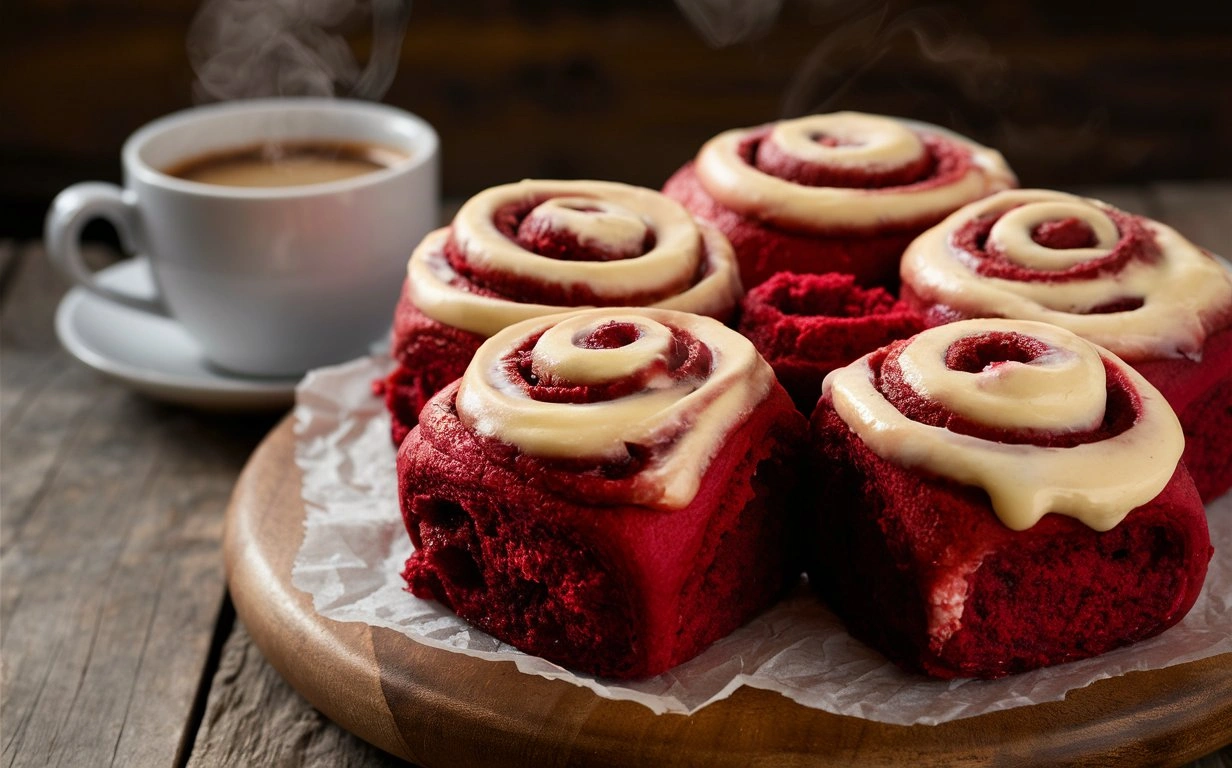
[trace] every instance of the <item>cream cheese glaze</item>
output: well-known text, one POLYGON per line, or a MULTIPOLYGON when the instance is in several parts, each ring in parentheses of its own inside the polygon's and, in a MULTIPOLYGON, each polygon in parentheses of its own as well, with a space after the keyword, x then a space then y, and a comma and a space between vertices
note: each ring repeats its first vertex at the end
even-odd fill
POLYGON ((1116 366, 1132 385, 1140 400, 1139 417, 1129 429, 1105 440, 1068 447, 1047 447, 997 442, 917 422, 904 415, 876 389, 868 356, 830 374, 823 383, 823 395, 830 397, 838 417, 878 456, 901 466, 917 468, 987 491, 998 518, 1010 529, 1026 530, 1049 512, 1070 516, 1099 531, 1112 529, 1134 508, 1152 500, 1168 483, 1180 459, 1185 440, 1177 417, 1157 390, 1113 354, 1065 330, 1038 322, 1002 320, 967 320, 937 327, 914 336, 900 357, 906 380, 922 396, 940 401, 961 415, 991 426, 1057 432, 1085 430, 1102 419, 1106 395, 1103 359, 1116 366), (1041 341, 1050 351, 1029 363, 1005 362, 971 374, 952 370, 946 366, 946 352, 958 339, 998 332, 1019 334, 1041 341), (964 404, 962 389, 977 393, 964 404))
POLYGON ((773 372, 746 338, 710 318, 668 310, 618 308, 585 310, 526 321, 500 331, 481 346, 462 379, 455 403, 460 421, 476 433, 515 446, 525 454, 543 458, 579 458, 616 462, 628 459, 630 444, 651 448, 649 465, 640 473, 640 480, 656 490, 654 502, 673 509, 685 506, 696 496, 702 475, 728 435, 765 399, 774 382, 773 372), (592 385, 621 380, 641 372, 650 372, 669 357, 677 331, 683 331, 708 348, 712 357, 710 371, 702 377, 673 378, 665 374, 649 376, 638 391, 612 400, 580 404, 537 401, 530 396, 505 359, 528 339, 541 333, 532 350, 532 370, 542 379, 592 385), (614 324, 636 328, 636 338, 622 347, 593 349, 581 343, 598 329, 614 324))
POLYGON ((778 122, 768 138, 799 159, 839 167, 867 167, 875 170, 904 165, 919 158, 926 150, 918 134, 930 132, 968 151, 972 162, 969 171, 950 183, 914 185, 876 189, 805 186, 767 174, 746 162, 738 151, 742 142, 758 129, 735 129, 719 134, 704 145, 696 160, 696 174, 707 193, 728 208, 787 227, 817 229, 832 227, 870 228, 889 223, 908 223, 939 218, 961 205, 1015 184, 1015 178, 999 152, 950 133, 909 124, 891 118, 854 112, 841 112, 778 122), (841 141, 837 146, 825 146, 814 139, 818 135, 833 136, 841 141))
MULTIPOLYGON (((519 183, 488 188, 464 203, 452 222, 453 239, 468 262, 477 268, 528 277, 565 286, 581 284, 604 297, 662 290, 667 286, 687 284, 696 272, 700 259, 698 227, 693 218, 681 205, 655 191, 612 182, 527 180, 519 183), (495 225, 497 211, 516 203, 537 203, 551 207, 546 217, 560 219, 561 208, 552 198, 570 198, 576 204, 581 199, 598 199, 619 207, 625 218, 640 217, 655 234, 655 246, 637 258, 602 261, 570 261, 554 259, 528 251, 505 236, 495 225)), ((582 235, 593 240, 611 232, 598 223, 584 229, 582 235)), ((580 215, 571 219, 571 223, 595 217, 580 215)))
POLYGON ((531 216, 539 218, 556 230, 567 230, 575 233, 581 244, 604 248, 621 258, 632 258, 638 256, 650 227, 637 213, 608 200, 582 196, 550 198, 541 203, 532 211, 531 216))
POLYGON ((581 284, 600 297, 614 300, 641 292, 668 290, 675 291, 651 306, 709 315, 729 313, 742 294, 734 253, 726 237, 711 226, 697 221, 679 204, 655 191, 609 182, 577 181, 526 181, 485 190, 465 204, 450 227, 429 234, 414 251, 408 263, 408 297, 421 312, 440 323, 488 337, 510 324, 571 309, 567 306, 519 302, 469 291, 444 254, 451 235, 472 266, 499 273, 533 277, 543 282, 566 287, 581 284), (542 256, 523 248, 495 227, 494 216, 502 207, 521 202, 537 203, 530 214, 574 234, 583 244, 599 244, 617 257, 600 261, 565 261, 542 256), (636 256, 649 231, 654 237, 654 246, 647 252, 636 256))
POLYGON ((843 112, 782 121, 775 124, 768 138, 789 155, 802 160, 830 166, 879 169, 900 167, 919 160, 927 150, 919 137, 904 125, 890 118, 851 112, 843 112), (836 144, 823 144, 815 139, 820 134, 837 140, 836 144))
POLYGON ((1062 281, 1023 281, 979 275, 954 241, 954 234, 969 222, 985 216, 1001 215, 989 235, 989 244, 1010 261, 1032 270, 1059 270, 1106 256, 1116 246, 1119 235, 1106 203, 1048 190, 1008 190, 966 206, 917 238, 905 251, 900 269, 903 281, 922 302, 943 304, 967 315, 1006 317, 1042 321, 1064 327, 1130 360, 1156 357, 1199 356, 1209 331, 1208 323, 1232 306, 1232 278, 1217 262, 1170 227, 1154 221, 1143 220, 1158 248, 1158 258, 1130 258, 1121 269, 1102 270, 1093 276, 1062 281), (1090 226, 1097 243, 1089 248, 1051 249, 1032 241, 1032 232, 1040 224, 1074 217, 1090 226), (1124 298, 1142 299, 1140 308, 1116 312, 1089 312, 1096 308, 1124 298))

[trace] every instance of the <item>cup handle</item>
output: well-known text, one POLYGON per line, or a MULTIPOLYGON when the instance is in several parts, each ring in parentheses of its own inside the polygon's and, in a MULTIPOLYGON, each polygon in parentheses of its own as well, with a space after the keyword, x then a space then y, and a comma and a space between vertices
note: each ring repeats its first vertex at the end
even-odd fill
POLYGON ((132 254, 137 251, 137 236, 140 226, 140 216, 135 194, 112 184, 97 182, 84 182, 65 188, 54 200, 45 221, 45 244, 51 260, 62 273, 83 287, 104 298, 138 310, 165 316, 169 314, 160 296, 151 298, 115 289, 99 282, 84 260, 79 247, 81 232, 86 223, 95 218, 105 219, 115 227, 125 250, 132 254))

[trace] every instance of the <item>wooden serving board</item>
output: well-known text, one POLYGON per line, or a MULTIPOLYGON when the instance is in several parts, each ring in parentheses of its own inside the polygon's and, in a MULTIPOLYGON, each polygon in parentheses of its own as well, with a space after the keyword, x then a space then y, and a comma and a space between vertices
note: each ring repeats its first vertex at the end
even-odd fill
POLYGON ((933 726, 895 726, 809 709, 775 693, 745 688, 691 716, 656 715, 639 704, 602 699, 587 689, 520 673, 512 663, 487 661, 421 645, 392 630, 325 619, 314 611, 310 596, 291 586, 291 567, 304 535, 300 472, 295 464, 293 426, 289 416, 262 442, 239 479, 227 516, 224 544, 229 585, 238 614, 269 661, 308 701, 342 726, 387 751, 428 768, 448 766, 612 766, 616 765, 823 766, 863 763, 920 766, 965 766, 992 763, 1178 765, 1232 743, 1232 653, 1156 671, 1130 673, 1071 692, 1064 701, 1008 710, 933 726))

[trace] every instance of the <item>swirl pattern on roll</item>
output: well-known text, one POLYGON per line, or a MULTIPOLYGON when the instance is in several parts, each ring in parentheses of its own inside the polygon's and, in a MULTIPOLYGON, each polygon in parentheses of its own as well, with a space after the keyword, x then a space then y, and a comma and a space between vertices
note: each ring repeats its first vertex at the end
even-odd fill
POLYGON ((458 417, 470 430, 541 459, 582 460, 616 464, 637 460, 645 464, 631 490, 632 502, 674 508, 686 506, 694 497, 705 469, 725 439, 767 395, 775 381, 772 371, 746 339, 711 318, 665 310, 620 308, 588 310, 522 322, 495 335, 479 349, 462 379, 456 401, 458 417))
POLYGON ((1232 308, 1232 281, 1225 270, 1208 254, 1162 223, 1123 212, 1099 201, 1047 190, 1016 190, 1002 192, 966 206, 916 239, 905 252, 900 269, 905 293, 916 306, 940 305, 958 316, 994 316, 1043 321, 1064 327, 1132 361, 1144 358, 1198 356, 1217 321, 1232 308))
POLYGON ((511 324, 578 306, 652 306, 714 316, 729 315, 742 292, 731 246, 720 232, 694 219, 681 205, 655 191, 606 181, 525 181, 484 190, 464 204, 449 227, 430 234, 413 253, 408 265, 408 297, 421 312, 440 323, 487 337, 511 324))
POLYGON ((1150 501, 1167 485, 1181 456, 1185 441, 1177 417, 1157 390, 1114 354, 1055 326, 1029 321, 969 320, 936 327, 865 357, 827 377, 823 388, 841 419, 878 457, 985 490, 998 517, 1009 529, 1026 530, 1049 512, 1075 517, 1096 531, 1110 530, 1134 508, 1150 501))
POLYGON ((879 116, 850 112, 842 112, 781 121, 770 126, 727 131, 710 140, 698 154, 696 170, 704 190, 728 208, 793 230, 856 231, 935 221, 959 206, 1015 184, 1016 179, 998 152, 942 130, 879 116))

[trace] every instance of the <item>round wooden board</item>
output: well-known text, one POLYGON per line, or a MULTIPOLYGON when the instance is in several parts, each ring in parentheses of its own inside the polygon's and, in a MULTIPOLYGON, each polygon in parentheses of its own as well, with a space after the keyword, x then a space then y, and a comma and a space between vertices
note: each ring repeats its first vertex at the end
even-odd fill
POLYGON ((391 630, 325 619, 314 611, 310 597, 291 586, 291 567, 302 540, 301 474, 295 464, 292 424, 289 416, 263 441, 240 477, 228 512, 224 543, 229 584, 238 614, 269 661, 308 701, 342 726, 383 749, 429 768, 448 766, 611 766, 615 765, 804 766, 867 764, 926 766, 965 766, 991 763, 1177 765, 1232 743, 1232 653, 1152 672, 1130 673, 1071 692, 1062 702, 1013 709, 936 726, 895 726, 804 708, 775 693, 745 688, 691 716, 656 715, 639 704, 602 699, 586 689, 517 672, 512 663, 490 662, 423 646, 391 630))

